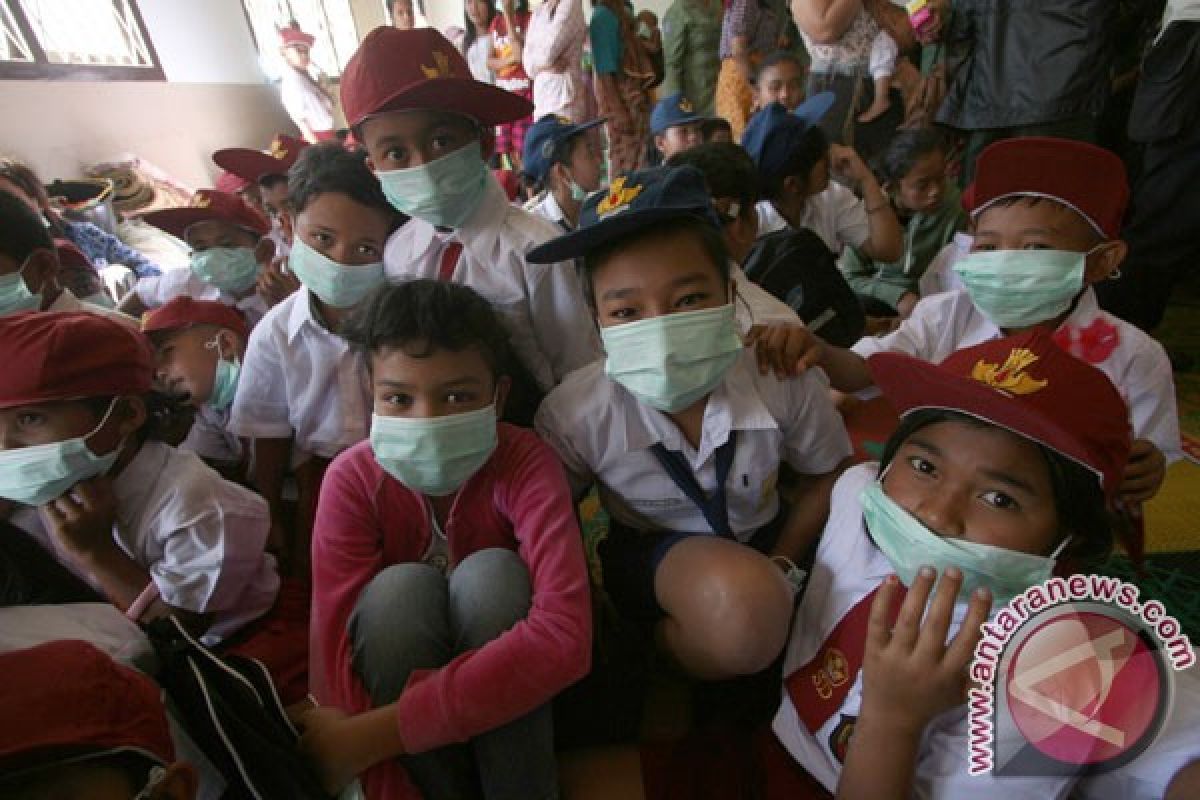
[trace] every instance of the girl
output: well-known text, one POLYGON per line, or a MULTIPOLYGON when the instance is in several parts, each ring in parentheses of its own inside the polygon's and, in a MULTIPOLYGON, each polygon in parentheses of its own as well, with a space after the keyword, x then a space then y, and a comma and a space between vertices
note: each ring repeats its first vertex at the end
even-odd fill
POLYGON ((269 525, 268 509, 260 496, 224 480, 192 454, 181 452, 154 439, 154 417, 162 405, 150 391, 154 370, 153 355, 141 334, 92 313, 29 313, 0 318, 0 360, 10 367, 0 379, 0 497, 36 509, 41 522, 24 513, 24 527, 60 562, 136 622, 174 613, 210 646, 222 641, 271 609, 280 585, 273 558, 263 551, 269 525))
POLYGON ((775 10, 776 6, 764 0, 733 0, 727 7, 723 21, 719 52, 721 64, 716 91, 716 110, 718 115, 730 121, 736 141, 740 139, 752 111, 755 98, 753 88, 756 66, 768 55, 781 47, 785 22, 775 10))
POLYGON ((493 46, 491 32, 495 11, 493 4, 487 0, 465 0, 464 25, 465 33, 461 50, 469 66, 472 75, 477 81, 490 84, 495 83, 495 76, 489 64, 493 46))
MULTIPOLYGON (((501 0, 501 13, 493 18, 490 29, 493 50, 487 66, 495 73, 495 84, 500 88, 510 92, 528 101, 532 101, 532 83, 522 63, 525 35, 529 27, 530 15, 526 0, 501 0)), ((532 122, 532 116, 526 116, 517 120, 497 126, 496 133, 495 151, 497 155, 508 157, 513 172, 520 172, 525 135, 532 122)))
POLYGON ((523 56, 523 64, 532 81, 533 119, 539 119, 550 114, 563 117, 575 124, 583 122, 588 111, 582 72, 583 49, 587 34, 581 2, 577 0, 548 0, 540 4, 530 20, 523 56))
POLYGON ((904 230, 904 253, 898 261, 880 262, 850 246, 844 254, 840 265, 849 283, 858 295, 868 315, 908 317, 920 296, 919 283, 927 268, 940 251, 968 223, 957 189, 946 177, 946 146, 940 133, 931 128, 899 132, 879 159, 877 175, 904 230))
POLYGON ((599 188, 603 166, 601 154, 597 150, 591 132, 604 121, 595 120, 573 125, 558 117, 546 116, 538 120, 527 135, 524 162, 524 173, 535 196, 525 209, 551 220, 568 233, 576 227, 583 202, 587 195, 599 188))
POLYGON ((337 457, 325 477, 313 542, 313 687, 320 702, 333 706, 308 715, 303 742, 334 791, 362 771, 368 798, 471 798, 525 800, 558 796, 550 699, 588 671, 591 645, 590 597, 580 534, 569 489, 552 450, 528 430, 497 422, 510 388, 508 334, 487 302, 467 286, 417 279, 377 291, 350 334, 368 361, 374 411, 370 438, 337 457))
POLYGON ((805 73, 803 64, 794 53, 787 51, 778 51, 767 57, 758 67, 754 80, 755 94, 755 108, 762 109, 773 103, 780 103, 789 111, 794 111, 805 98, 805 73))

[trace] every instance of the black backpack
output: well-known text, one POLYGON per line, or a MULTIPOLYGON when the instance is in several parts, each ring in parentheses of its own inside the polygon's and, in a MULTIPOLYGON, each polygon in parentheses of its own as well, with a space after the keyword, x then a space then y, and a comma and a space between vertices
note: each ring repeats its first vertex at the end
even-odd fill
POLYGON ((186 729, 228 783, 222 800, 326 800, 330 798, 297 748, 298 734, 286 716, 267 669, 258 660, 232 655, 219 657, 191 636, 174 617, 155 620, 147 629, 161 665, 157 678, 177 710, 186 729))
POLYGON ((834 256, 818 235, 808 229, 788 229, 760 236, 743 266, 747 277, 794 310, 812 332, 831 344, 848 348, 861 338, 864 331, 865 319, 860 303, 838 268, 834 256))

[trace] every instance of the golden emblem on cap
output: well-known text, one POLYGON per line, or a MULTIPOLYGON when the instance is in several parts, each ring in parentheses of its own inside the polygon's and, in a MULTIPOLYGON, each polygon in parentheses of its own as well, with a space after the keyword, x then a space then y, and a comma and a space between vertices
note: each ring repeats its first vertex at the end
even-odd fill
POLYGON ((561 115, 555 115, 555 118, 558 123, 562 125, 571 125, 572 121, 568 117, 561 115))
POLYGON ((606 197, 597 205, 596 212, 599 218, 603 218, 608 215, 624 210, 642 191, 643 186, 625 187, 626 176, 622 176, 614 180, 606 197))
POLYGON ((272 141, 269 151, 269 155, 276 160, 285 160, 288 156, 289 152, 283 140, 279 138, 277 138, 272 141))
POLYGON ((678 104, 678 108, 681 112, 689 114, 694 112, 694 107, 687 98, 682 98, 678 104))
POLYGON ((1007 359, 1002 365, 998 365, 979 360, 973 368, 971 378, 1002 392, 1014 395, 1024 395, 1036 392, 1048 385, 1048 380, 1035 378, 1024 371, 1038 360, 1039 356, 1025 348, 1015 348, 1010 353, 1007 359))
POLYGON ((201 190, 194 194, 191 201, 191 206, 197 208, 206 208, 210 207, 212 201, 211 197, 207 191, 201 190))
POLYGON ((421 69, 426 79, 431 79, 453 77, 453 71, 451 67, 449 56, 441 50, 435 50, 433 53, 434 66, 428 66, 422 65, 421 69))

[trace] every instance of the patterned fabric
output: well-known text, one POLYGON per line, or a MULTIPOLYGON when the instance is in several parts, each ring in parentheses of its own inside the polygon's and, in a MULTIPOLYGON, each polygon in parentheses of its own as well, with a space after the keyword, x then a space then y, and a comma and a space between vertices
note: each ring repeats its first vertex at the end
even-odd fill
POLYGON ((722 12, 720 0, 675 0, 666 12, 662 25, 665 74, 661 95, 665 97, 678 91, 690 100, 698 113, 708 115, 714 112, 717 80, 720 64, 718 55, 722 24, 722 12))
MULTIPOLYGON (((716 88, 716 109, 718 116, 725 118, 731 125, 734 142, 740 141, 752 111, 754 100, 754 89, 746 79, 740 67, 734 59, 726 58, 722 60, 716 88)), ((751 62, 756 65, 762 59, 758 55, 751 55, 751 62)))
POLYGON ((563 116, 576 123, 586 120, 586 99, 582 73, 582 51, 588 34, 582 11, 582 0, 547 0, 534 13, 530 22, 523 53, 523 65, 533 81, 534 120, 549 114, 563 116))
POLYGON ((813 72, 841 71, 848 73, 865 66, 868 62, 873 42, 880 29, 874 19, 867 11, 862 10, 842 36, 835 44, 817 44, 802 30, 801 35, 811 58, 813 72))
POLYGON ((63 228, 66 235, 88 258, 97 269, 114 264, 120 264, 129 268, 139 277, 153 276, 161 274, 161 269, 143 255, 92 223, 63 220, 63 228))
MULTIPOLYGON (((519 156, 523 151, 525 136, 532 123, 532 117, 526 117, 514 122, 501 125, 496 127, 496 153, 514 153, 519 156)), ((512 93, 531 100, 533 91, 527 86, 524 90, 508 90, 512 93)))
POLYGON ((723 60, 733 56, 733 38, 738 37, 746 37, 749 51, 761 57, 777 49, 780 36, 783 30, 783 19, 771 8, 762 6, 759 0, 734 0, 726 9, 719 46, 719 55, 723 60))

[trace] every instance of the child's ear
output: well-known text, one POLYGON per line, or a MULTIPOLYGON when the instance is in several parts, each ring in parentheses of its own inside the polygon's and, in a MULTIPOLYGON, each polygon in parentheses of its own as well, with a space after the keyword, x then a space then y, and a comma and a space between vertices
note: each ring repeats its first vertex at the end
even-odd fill
POLYGON ((290 209, 285 209, 279 215, 280 229, 284 240, 290 247, 293 241, 295 220, 293 214, 290 209))
POLYGON ((512 384, 511 377, 504 375, 498 377, 496 381, 496 395, 495 402, 496 414, 498 419, 503 417, 504 409, 512 384))
POLYGON ((222 328, 217 334, 218 347, 217 352, 219 358, 229 361, 241 358, 243 352, 244 344, 239 336, 231 330, 222 328))
POLYGON ((117 442, 124 440, 142 428, 147 422, 148 414, 145 403, 141 397, 131 395, 122 397, 114 414, 117 418, 117 442))
POLYGON ((659 153, 665 153, 665 134, 656 134, 653 138, 654 144, 659 153))
POLYGON ((254 253, 256 262, 261 265, 266 265, 270 263, 275 254, 275 244, 273 240, 265 236, 259 240, 254 249, 254 253))
POLYGON ((1090 285, 1114 277, 1127 254, 1128 250, 1127 244, 1121 240, 1111 240, 1099 246, 1087 259, 1085 270, 1085 282, 1090 285))
POLYGON ((57 287, 57 279, 60 267, 57 255, 52 249, 37 249, 31 253, 22 272, 22 277, 29 291, 35 293, 40 292, 44 294, 46 289, 57 287))

